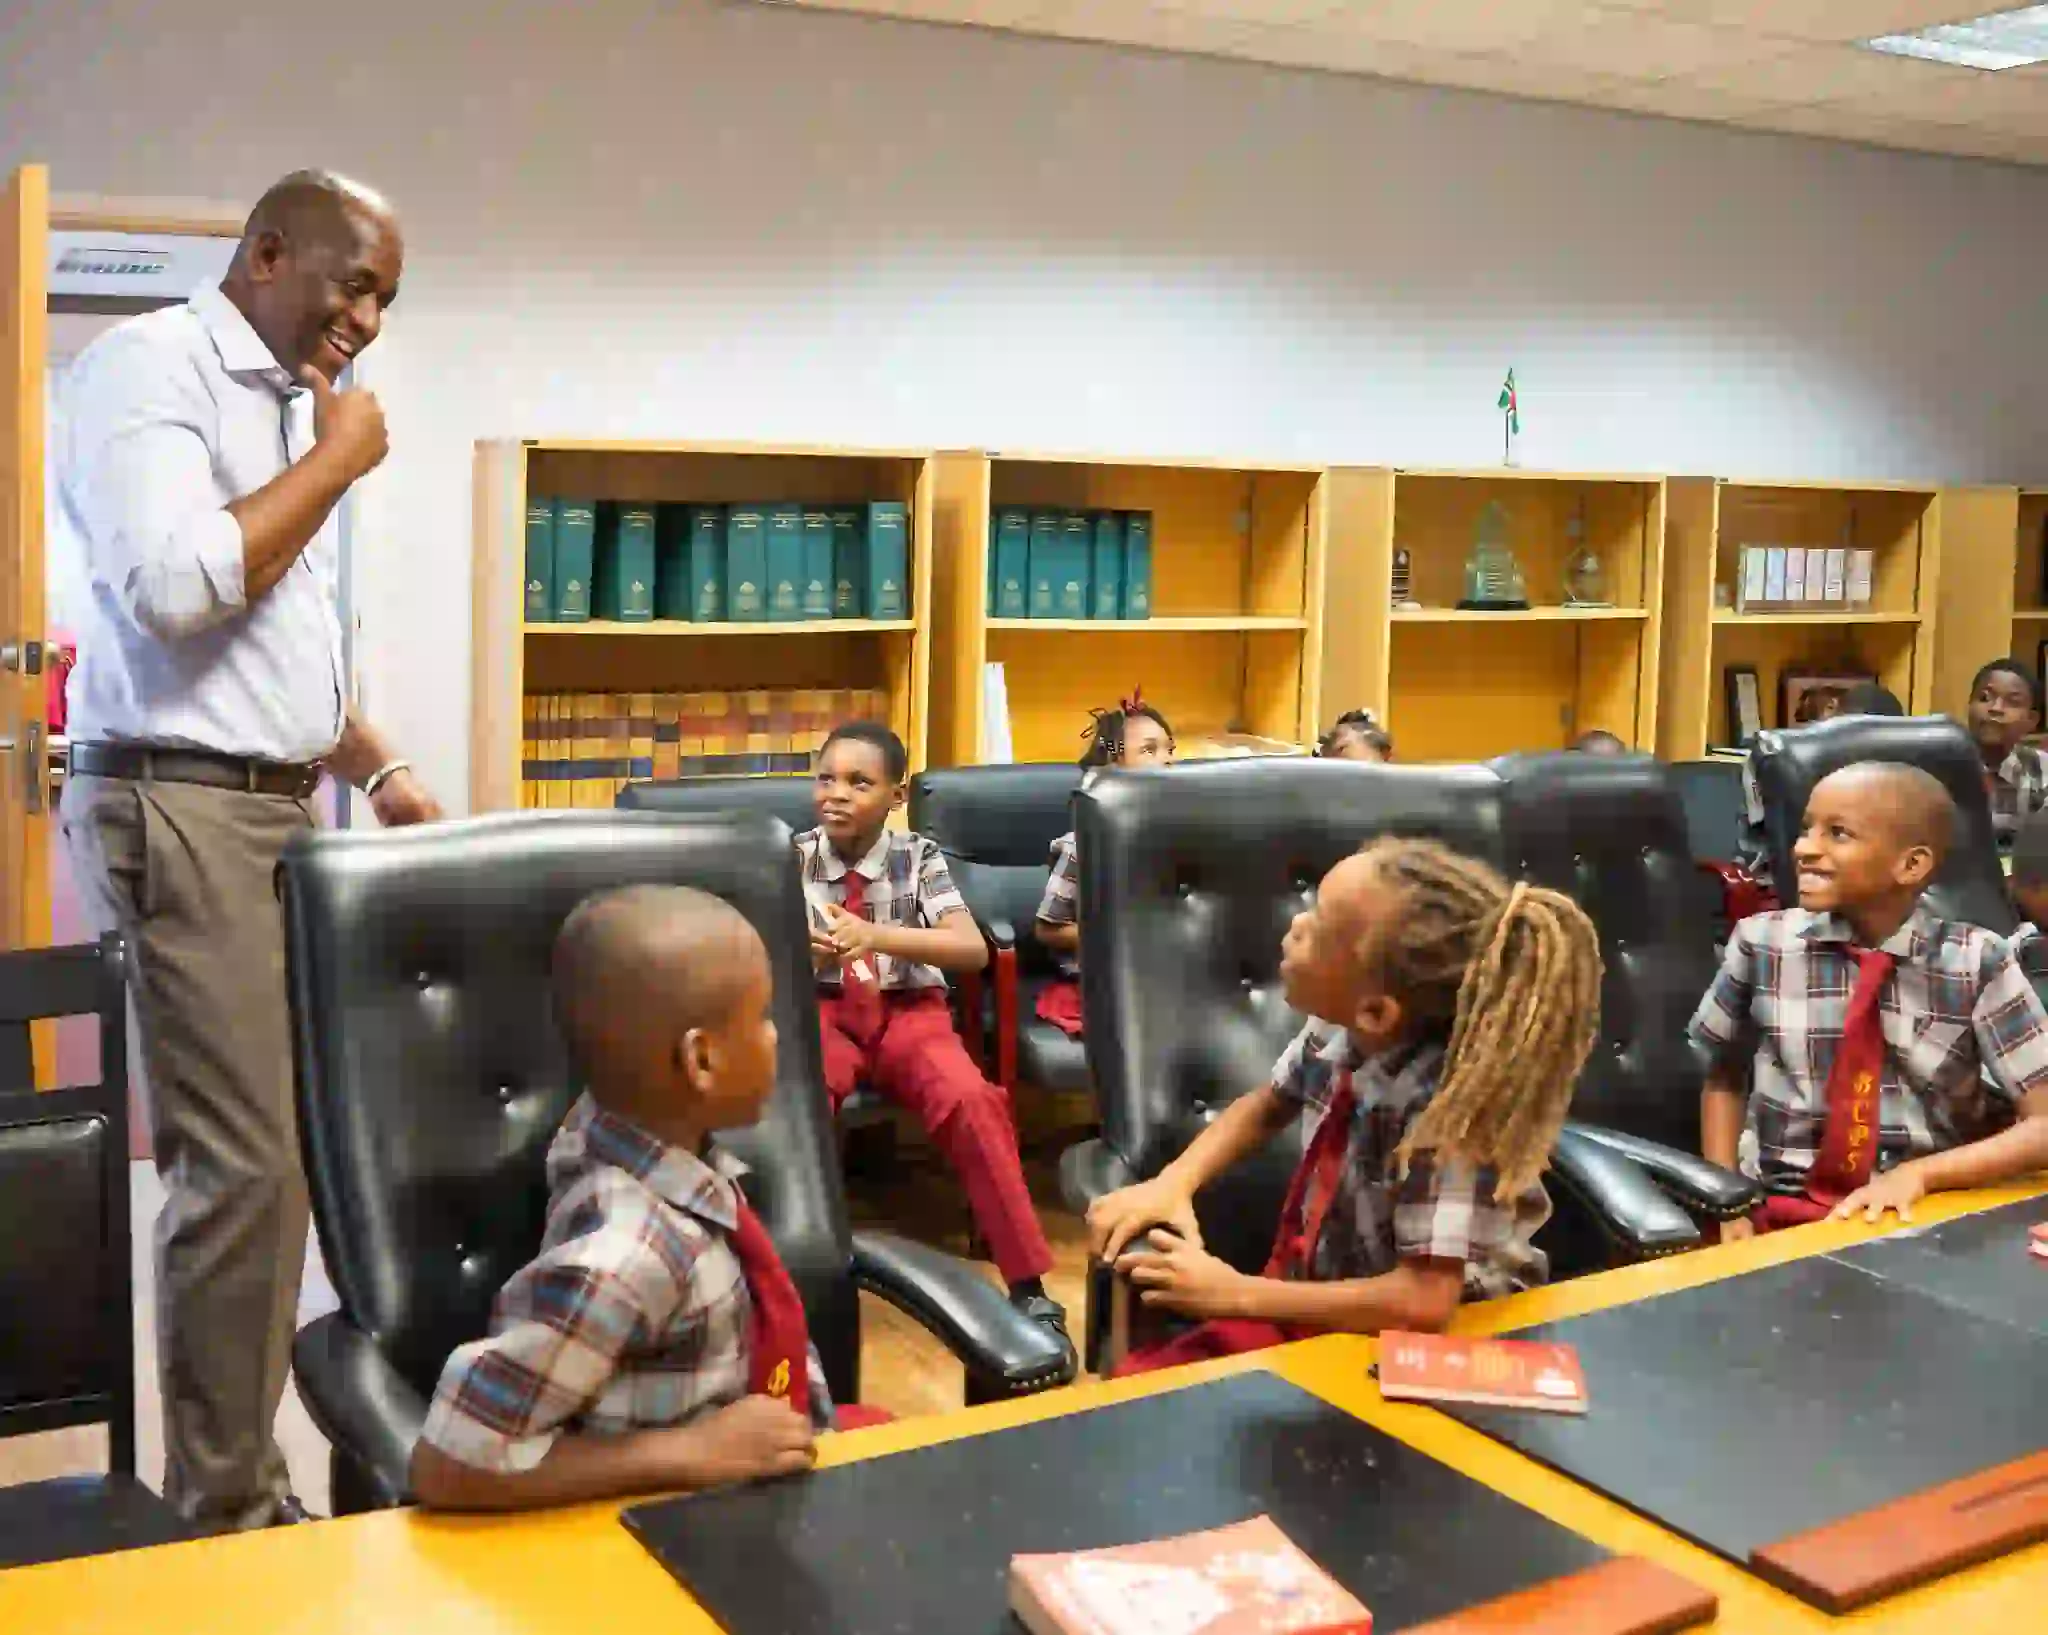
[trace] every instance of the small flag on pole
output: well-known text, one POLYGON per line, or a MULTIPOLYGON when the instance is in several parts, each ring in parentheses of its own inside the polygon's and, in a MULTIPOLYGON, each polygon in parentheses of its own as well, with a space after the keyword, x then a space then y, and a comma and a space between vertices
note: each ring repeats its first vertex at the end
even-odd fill
POLYGON ((1514 372, 1511 367, 1507 374, 1496 405, 1508 418, 1508 429, 1515 434, 1519 434, 1519 423, 1518 400, 1514 372))

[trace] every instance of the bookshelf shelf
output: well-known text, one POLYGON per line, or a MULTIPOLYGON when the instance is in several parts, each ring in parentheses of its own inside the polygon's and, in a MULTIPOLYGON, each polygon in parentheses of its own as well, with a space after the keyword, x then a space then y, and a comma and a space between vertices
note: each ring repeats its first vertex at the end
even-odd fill
POLYGON ((1471 760, 1513 751, 1562 748, 1582 732, 1600 727, 1646 749, 1655 739, 1664 501, 1662 480, 1653 476, 1500 470, 1353 470, 1332 474, 1333 493, 1347 524, 1328 561, 1322 696, 1327 714, 1363 705, 1385 720, 1401 761, 1471 760), (1490 505, 1504 513, 1507 538, 1536 606, 1500 612, 1456 608, 1480 517, 1490 505), (1613 607, 1570 607, 1543 598, 1562 598, 1575 536, 1600 557, 1613 607), (1401 611, 1391 607, 1395 551, 1409 553, 1409 592, 1424 605, 1401 611), (1475 640, 1475 626, 1489 627, 1489 639, 1475 640))
POLYGON ((985 680, 989 664, 1003 668, 1012 753, 1018 760, 1073 759, 1090 708, 1108 706, 1138 689, 1165 712, 1182 738, 1233 730, 1306 747, 1318 730, 1326 541, 1335 536, 1332 472, 1287 465, 1237 465, 1220 461, 1135 461, 1033 453, 939 455, 941 504, 933 613, 932 758, 935 764, 970 764, 983 759, 993 741, 985 680), (1004 509, 1151 512, 1151 618, 1135 620, 1039 619, 990 615, 991 522, 1004 509))
POLYGON ((1756 671, 1765 726, 1781 726, 1782 679, 1791 672, 1874 676, 1917 714, 1935 707, 1935 638, 1945 530, 1944 491, 1922 484, 1782 480, 1746 483, 1706 476, 1667 479, 1663 647, 1659 675, 1660 710, 1656 749, 1667 760, 1695 760, 1736 737, 1727 718, 1725 677, 1731 667, 1756 671), (1868 605, 1745 612, 1715 604, 1737 590, 1742 548, 1762 545, 1810 550, 1869 550, 1872 588, 1868 605))
MULTIPOLYGON (((641 762, 642 717, 702 723, 703 754, 794 754, 807 750, 825 716, 859 706, 883 715, 906 743, 913 771, 925 765, 930 703, 931 621, 935 517, 956 504, 942 489, 942 461, 924 452, 724 444, 610 443, 550 439, 482 442, 475 455, 470 806, 477 813, 521 806, 527 698, 550 695, 567 708, 571 696, 601 724, 628 721, 630 752, 604 737, 596 760, 641 762), (523 595, 526 516, 530 499, 566 495, 644 504, 854 506, 869 501, 901 501, 909 515, 909 618, 697 623, 672 620, 528 623, 523 595)), ((587 760, 578 733, 561 752, 533 758, 587 760)), ((602 779, 566 779, 587 796, 602 779)))
POLYGON ((611 639, 645 637, 680 639, 731 637, 775 638, 808 635, 831 636, 914 632, 917 627, 915 620, 867 620, 839 619, 773 622, 696 622, 667 620, 629 622, 596 620, 580 623, 525 623, 522 631, 527 638, 611 639))
POLYGON ((2048 607, 2015 607, 2012 618, 2017 622, 2023 621, 2027 622, 2048 621, 2048 607))

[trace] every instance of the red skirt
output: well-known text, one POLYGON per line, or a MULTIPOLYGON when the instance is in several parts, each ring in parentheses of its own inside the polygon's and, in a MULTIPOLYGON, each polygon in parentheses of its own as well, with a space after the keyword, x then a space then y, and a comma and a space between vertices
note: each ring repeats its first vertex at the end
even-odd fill
POLYGON ((1208 1321, 1170 1340, 1130 1353, 1109 1373, 1112 1379, 1258 1351, 1306 1337, 1309 1331, 1290 1332, 1278 1325, 1255 1320, 1224 1319, 1208 1321))
POLYGON ((851 1404, 834 1407, 834 1429, 840 1431, 852 1431, 895 1422, 895 1416, 882 1408, 859 1404, 851 1404))
POLYGON ((1081 995, 1077 979, 1063 978, 1048 984, 1039 992, 1035 1009, 1038 1017, 1060 1029, 1071 1038, 1080 1038, 1083 1034, 1083 1017, 1081 995))

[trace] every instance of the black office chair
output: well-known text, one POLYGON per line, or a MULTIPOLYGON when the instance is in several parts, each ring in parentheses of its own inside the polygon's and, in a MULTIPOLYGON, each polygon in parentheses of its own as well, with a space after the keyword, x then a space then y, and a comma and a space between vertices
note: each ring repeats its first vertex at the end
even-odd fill
MULTIPOLYGON (((1085 1042, 1102 1109, 1103 1135, 1062 1155, 1061 1184, 1069 1205, 1083 1211, 1101 1193, 1159 1173, 1225 1105, 1268 1081, 1273 1063, 1303 1020, 1286 1006, 1277 980, 1281 937, 1329 868, 1377 834, 1433 837, 1509 871, 1500 778, 1481 766, 1376 766, 1350 762, 1258 759, 1105 774, 1091 779, 1076 798, 1077 833, 1089 864, 1082 881, 1082 979, 1089 1024, 1085 1042)), ((1596 1223, 1578 1236, 1611 1246, 1602 1263, 1645 1258, 1698 1244, 1699 1228, 1633 1163, 1593 1140, 1569 1136, 1555 1149, 1553 1197, 1565 1209, 1591 1211, 1596 1223)), ((1285 1186, 1300 1157, 1300 1125, 1206 1190, 1196 1206, 1210 1250, 1244 1271, 1265 1261, 1285 1186)), ((1087 1332, 1092 1356, 1100 1345, 1104 1286, 1092 1281, 1087 1332)))
POLYGON ((193 1536, 180 1517, 137 1479, 127 1097, 124 957, 118 937, 94 945, 0 954, 0 1028, 71 1015, 98 1015, 100 1078, 93 1086, 0 1095, 0 1437, 103 1422, 109 1427, 109 1473, 0 1487, 0 1569, 172 1542, 193 1536))
POLYGON ((1755 765, 1776 880, 1787 883, 1797 878, 1792 853, 1813 787, 1833 772, 1858 761, 1898 761, 1919 767, 1940 780, 1954 801, 1957 821, 1949 853, 1923 899, 1934 915, 1976 925, 2005 936, 2018 925, 2000 863, 1981 755, 1964 727, 1943 716, 1892 718, 1859 715, 1783 730, 1767 730, 1759 736, 1755 765))
POLYGON ((1724 759, 1665 763, 1667 774, 1680 799, 1691 856, 1698 871, 1711 880, 1717 892, 1710 910, 1712 947, 1722 946, 1732 925, 1751 914, 1778 907, 1778 898, 1743 864, 1741 841, 1747 818, 1742 762, 1724 759))
POLYGON ((721 775, 687 779, 627 783, 615 798, 616 810, 684 815, 724 812, 758 813, 779 819, 795 834, 815 827, 814 778, 807 773, 754 776, 721 775))
POLYGON ((281 864, 301 1130, 315 1222, 341 1308, 300 1331, 293 1358, 303 1399, 332 1445, 337 1513, 404 1502, 410 1454, 442 1364, 456 1345, 484 1333, 496 1291, 539 1247, 545 1211, 544 1154, 576 1092, 552 1018, 547 974, 553 940, 565 916, 590 893, 641 882, 688 884, 720 894, 746 914, 766 941, 776 979, 779 1083, 762 1122, 726 1142, 753 1169, 746 1186, 800 1289, 831 1388, 841 1402, 859 1396, 858 1289, 867 1288, 906 1310, 964 1360, 971 1400, 1015 1396, 1065 1382, 1071 1358, 968 1265, 891 1235, 849 1232, 827 1111, 800 885, 781 826, 762 816, 578 813, 515 815, 377 834, 324 834, 295 843, 281 864))
POLYGON ((1057 962, 1031 930, 1047 879, 1052 843, 1072 828, 1072 799, 1083 775, 1073 763, 1027 763, 926 770, 912 781, 909 818, 912 828, 934 840, 945 854, 953 877, 991 948, 989 998, 978 1004, 973 984, 963 984, 963 1014, 980 1022, 990 1037, 989 1060, 982 1064, 993 1080, 1012 1092, 1020 1082, 1055 1092, 1085 1092, 1091 1087, 1083 1045, 1036 1015, 1038 992, 1058 975, 1057 962))
MULTIPOLYGON (((1551 753, 1506 756, 1488 764, 1499 778, 1509 868, 1513 876, 1565 893, 1582 907, 1599 931, 1604 969, 1600 1037, 1575 1088, 1568 1130, 1574 1138, 1593 1140, 1641 1165, 1665 1192, 1695 1216, 1718 1222, 1744 1215, 1759 1201, 1756 1184, 1699 1156, 1699 1109, 1705 1066, 1687 1040, 1687 1024, 1714 978, 1714 956, 1699 926, 1714 911, 1710 890, 1694 866, 1683 801, 1667 769, 1655 760, 1551 753)), ((1553 1258, 1566 1266, 1594 1264, 1609 1246, 1582 1241, 1557 1245, 1553 1258)), ((1559 1217, 1558 1235, 1599 1218, 1595 1209, 1559 1217)))

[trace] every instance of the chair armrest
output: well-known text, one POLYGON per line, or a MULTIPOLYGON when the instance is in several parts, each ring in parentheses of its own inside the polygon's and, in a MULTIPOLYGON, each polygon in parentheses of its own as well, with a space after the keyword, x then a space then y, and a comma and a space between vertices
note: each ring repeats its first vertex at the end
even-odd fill
POLYGON ((1694 1214, 1723 1222, 1746 1215, 1761 1201, 1762 1189, 1755 1181, 1692 1153, 1602 1127, 1574 1123, 1567 1126, 1585 1139, 1623 1156, 1645 1171, 1661 1189, 1694 1214))
POLYGON ((965 1261, 890 1233, 859 1232, 853 1236, 852 1262, 856 1283, 907 1313, 965 1364, 969 1377, 969 1400, 987 1400, 1031 1394, 1071 1382, 1075 1357, 1044 1328, 1013 1307, 1005 1294, 965 1261))
POLYGON ((1658 1188, 1648 1172, 1614 1150, 1588 1138, 1569 1124, 1559 1134, 1547 1173, 1630 1260, 1652 1259, 1698 1247, 1702 1240, 1697 1223, 1658 1188))
POLYGON ((1134 1183, 1138 1178, 1125 1161, 1101 1138, 1091 1138, 1062 1151, 1058 1167, 1061 1196, 1068 1209, 1084 1217, 1089 1206, 1098 1197, 1134 1183))
POLYGON ((961 979, 963 1019, 971 1018, 971 1027, 966 1030, 968 1051, 977 1069, 1007 1091, 1015 1088, 1018 1025, 1017 1006, 1017 934, 1014 924, 1005 918, 977 919, 976 924, 990 953, 986 971, 970 973, 961 979), (994 1063, 985 1060, 987 1045, 982 1029, 984 983, 992 994, 994 1063))
POLYGON ((339 1313, 329 1313, 297 1332, 291 1357, 299 1393, 315 1425, 339 1453, 351 1460, 364 1480, 370 1508, 391 1508, 411 1503, 409 1471, 413 1449, 426 1420, 429 1403, 368 1336, 339 1313))
POLYGON ((1695 860, 1698 869, 1716 881, 1720 889, 1724 913, 1730 926, 1754 914, 1776 910, 1780 905, 1775 892, 1765 886, 1746 869, 1732 862, 1695 860))

